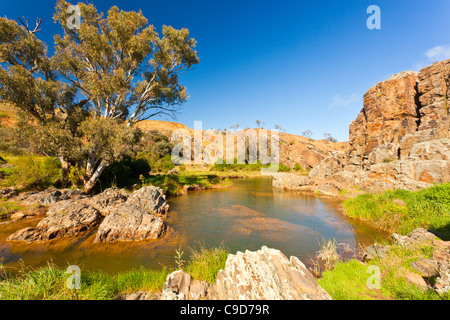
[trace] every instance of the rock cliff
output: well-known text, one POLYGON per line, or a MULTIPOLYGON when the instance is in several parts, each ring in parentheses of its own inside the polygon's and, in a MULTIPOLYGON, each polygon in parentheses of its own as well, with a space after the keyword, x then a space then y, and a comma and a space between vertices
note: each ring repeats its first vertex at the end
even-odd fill
POLYGON ((334 180, 338 182, 373 190, 399 188, 404 188, 413 190, 427 187, 434 183, 450 182, 450 119, 449 106, 450 84, 450 59, 429 66, 417 72, 403 72, 375 85, 364 96, 364 107, 349 128, 349 148, 342 152, 335 152, 310 171, 310 178, 334 180))

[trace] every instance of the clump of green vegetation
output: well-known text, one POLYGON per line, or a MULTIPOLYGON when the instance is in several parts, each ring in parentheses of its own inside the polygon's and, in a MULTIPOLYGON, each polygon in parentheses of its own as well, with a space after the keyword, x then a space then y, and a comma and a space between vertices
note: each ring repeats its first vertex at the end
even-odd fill
POLYGON ((434 230, 444 234, 446 238, 450 236, 450 183, 440 184, 429 188, 415 192, 404 190, 391 190, 376 194, 368 194, 360 195, 355 198, 346 200, 343 205, 346 214, 350 217, 365 220, 379 228, 392 232, 403 234, 407 234, 415 228, 421 227, 434 230), (400 205, 393 202, 394 199, 401 199, 407 206, 400 205))
POLYGON ((225 265, 229 252, 225 247, 221 246, 214 248, 209 249, 202 245, 199 249, 190 249, 191 258, 191 262, 184 271, 188 273, 195 279, 206 281, 211 284, 215 282, 219 270, 224 269, 225 265))
MULTIPOLYGON (((229 171, 240 172, 238 171, 249 172, 259 171, 263 168, 270 168, 272 164, 262 164, 260 160, 255 163, 247 163, 239 164, 235 158, 233 163, 226 163, 232 161, 224 161, 224 163, 217 163, 212 166, 210 170, 213 171, 229 171)), ((287 172, 291 170, 291 168, 279 162, 278 171, 283 172, 287 172)))
POLYGON ((302 166, 298 163, 295 163, 294 168, 295 171, 305 171, 302 166))
POLYGON ((450 300, 450 295, 439 296, 433 289, 423 289, 406 281, 405 276, 406 272, 416 273, 411 267, 410 263, 420 258, 429 258, 432 254, 430 246, 411 247, 391 246, 385 257, 376 259, 367 263, 360 262, 355 259, 343 262, 339 262, 334 269, 325 271, 317 282, 336 300, 390 299, 409 300, 450 300), (377 290, 369 288, 367 284, 370 276, 374 273, 368 267, 375 266, 379 268, 380 272, 380 288, 377 290))
POLYGON ((57 179, 60 179, 62 174, 60 162, 56 158, 31 155, 19 155, 15 156, 4 156, 5 160, 13 166, 9 168, 2 168, 2 173, 0 177, 0 187, 14 186, 16 185, 21 186, 21 190, 38 189, 45 189, 53 185, 57 179))
MULTIPOLYGON (((67 285, 70 275, 65 269, 52 264, 39 268, 22 267, 16 275, 8 274, 5 268, 0 263, 0 300, 107 300, 112 299, 122 293, 138 291, 146 291, 150 293, 155 293, 161 290, 168 274, 176 270, 165 268, 158 270, 139 268, 113 275, 100 271, 85 271, 81 273, 80 289, 70 289, 67 285)), ((219 270, 224 268, 229 251, 223 247, 208 249, 203 246, 198 249, 191 249, 191 259, 184 270, 190 274, 196 279, 213 283, 219 270)))
POLYGON ((220 177, 216 175, 196 175, 181 174, 177 175, 158 175, 143 179, 145 185, 151 185, 159 187, 168 195, 177 195, 181 194, 184 186, 197 186, 202 189, 206 189, 216 187, 224 187, 231 186, 232 184, 231 180, 224 177, 220 177))
POLYGON ((23 209, 23 207, 19 204, 13 201, 9 201, 2 199, 0 199, 0 219, 9 217, 12 214, 23 209))

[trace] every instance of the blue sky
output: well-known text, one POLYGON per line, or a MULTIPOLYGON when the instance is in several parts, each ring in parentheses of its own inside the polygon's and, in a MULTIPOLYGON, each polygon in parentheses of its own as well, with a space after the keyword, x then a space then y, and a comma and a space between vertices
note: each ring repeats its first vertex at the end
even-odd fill
MULTIPOLYGON (((348 141, 348 127, 363 107, 362 96, 372 86, 396 73, 407 70, 418 70, 434 61, 450 58, 450 0, 413 1, 409 0, 393 0, 273 1, 257 0, 224 1, 170 0, 108 1, 92 0, 99 10, 105 12, 114 4, 124 10, 141 10, 159 32, 164 24, 178 28, 187 27, 197 42, 200 63, 191 71, 182 75, 182 83, 187 86, 190 97, 176 120, 192 128, 195 120, 202 120, 204 129, 216 128, 223 129, 237 123, 242 127, 255 127, 255 119, 265 121, 267 129, 279 125, 290 133, 299 134, 306 130, 312 130, 314 139, 322 139, 324 133, 330 133, 340 141, 348 141), (381 30, 369 30, 365 24, 370 15, 365 12, 371 4, 381 8, 381 30)), ((53 47, 53 35, 62 31, 51 19, 56 1, 16 1, 1 1, 0 15, 15 19, 23 15, 31 22, 38 16, 43 20, 39 37, 53 47)))

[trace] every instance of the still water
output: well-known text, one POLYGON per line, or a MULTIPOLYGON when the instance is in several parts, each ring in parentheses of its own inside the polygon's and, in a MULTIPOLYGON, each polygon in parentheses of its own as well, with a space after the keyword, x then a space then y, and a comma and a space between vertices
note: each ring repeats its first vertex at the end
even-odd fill
POLYGON ((315 255, 321 242, 328 239, 334 239, 339 243, 348 243, 352 249, 361 244, 368 244, 386 235, 360 222, 346 218, 340 212, 340 201, 310 194, 284 191, 273 189, 271 177, 235 179, 231 188, 191 192, 187 195, 169 198, 170 212, 165 222, 169 227, 168 233, 161 239, 141 242, 93 243, 95 231, 81 236, 60 240, 55 240, 47 244, 6 243, 6 238, 15 231, 25 227, 35 227, 40 219, 25 219, 15 223, 0 225, 0 257, 5 267, 20 267, 21 263, 34 266, 41 266, 50 261, 63 268, 74 263, 84 269, 94 270, 101 269, 108 272, 118 272, 141 266, 151 268, 170 267, 175 266, 175 251, 180 248, 185 252, 184 260, 189 259, 189 247, 197 247, 201 245, 212 247, 223 245, 232 252, 259 249, 263 245, 280 250, 287 256, 294 255, 306 263, 315 255))

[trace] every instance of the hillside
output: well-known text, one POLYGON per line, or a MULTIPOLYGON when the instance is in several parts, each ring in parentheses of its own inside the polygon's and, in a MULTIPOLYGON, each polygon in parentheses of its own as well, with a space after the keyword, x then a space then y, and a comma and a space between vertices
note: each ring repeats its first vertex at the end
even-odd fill
MULTIPOLYGON (((280 145, 280 162, 292 168, 297 164, 301 166, 301 171, 308 171, 320 163, 324 159, 332 154, 333 152, 346 150, 349 146, 348 142, 331 142, 327 140, 315 140, 301 136, 281 132, 279 133, 280 145)), ((158 120, 144 120, 135 125, 143 131, 149 131, 154 130, 170 137, 175 130, 180 129, 185 129, 193 136, 194 130, 183 124, 175 122, 158 120)), ((0 126, 12 127, 18 118, 13 107, 7 104, 0 104, 0 126)), ((204 146, 209 145, 206 139, 204 146)), ((254 129, 257 133, 259 129, 254 129)))

